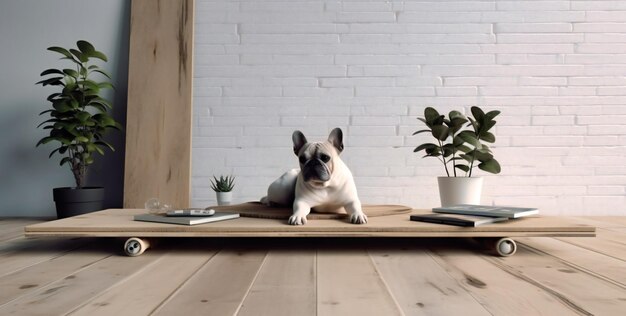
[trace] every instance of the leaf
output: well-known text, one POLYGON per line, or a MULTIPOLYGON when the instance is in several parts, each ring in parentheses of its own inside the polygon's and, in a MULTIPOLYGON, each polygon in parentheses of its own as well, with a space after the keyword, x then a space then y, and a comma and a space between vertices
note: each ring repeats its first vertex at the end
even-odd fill
POLYGON ((90 89, 95 89, 99 90, 99 87, 97 83, 91 80, 80 80, 82 81, 77 81, 78 86, 79 85, 82 85, 90 89))
POLYGON ((112 105, 109 101, 105 99, 100 97, 95 97, 90 103, 91 105, 91 103, 104 105, 106 107, 110 109, 112 109, 112 105))
POLYGON ((85 122, 92 117, 90 112, 82 111, 78 113, 77 112, 76 116, 81 122, 85 122))
POLYGON ((100 89, 108 89, 106 88, 113 89, 114 91, 114 87, 111 83, 107 82, 102 82, 97 84, 100 89))
POLYGON ((456 151, 455 147, 451 144, 447 144, 443 146, 443 156, 446 157, 453 155, 456 151))
POLYGON ((54 78, 50 78, 42 80, 36 83, 37 84, 42 84, 43 86, 50 85, 61 85, 64 83, 60 80, 64 78, 62 77, 52 77, 54 78))
POLYGON ((441 151, 439 147, 434 147, 436 148, 432 148, 426 149, 426 152, 427 156, 437 157, 441 155, 441 151))
POLYGON ((47 101, 51 101, 51 103, 54 99, 55 101, 55 98, 60 97, 62 97, 62 94, 60 93, 53 93, 51 94, 47 97, 47 101))
POLYGON ((90 142, 88 141, 90 140, 86 137, 82 136, 78 136, 77 138, 76 136, 76 141, 84 143, 90 142))
POLYGON ((496 121, 488 120, 490 121, 485 121, 483 125, 481 127, 481 133, 483 133, 483 134, 488 131, 496 125, 496 121))
POLYGON ((470 166, 460 164, 456 164, 455 167, 456 168, 457 168, 465 172, 468 172, 470 168, 468 167, 470 166))
POLYGON ((107 62, 108 61, 107 56, 103 53, 99 51, 94 51, 91 55, 91 56, 102 60, 103 61, 107 62))
POLYGON ((47 123, 53 123, 58 122, 61 120, 54 118, 50 118, 52 119, 49 119, 39 124, 37 127, 38 128, 43 125, 47 123))
POLYGON ((80 61, 84 63, 88 61, 88 57, 83 54, 83 53, 78 50, 74 49, 70 49, 70 52, 80 61))
POLYGON ((60 59, 68 60, 72 61, 72 62, 81 67, 84 65, 79 61, 74 58, 75 57, 69 56, 71 57, 64 57, 60 59))
POLYGON ((471 163, 474 159, 471 153, 472 152, 465 154, 458 155, 460 156, 458 157, 460 157, 468 162, 470 162, 471 163))
POLYGON ((414 149, 414 152, 418 152, 425 149, 437 148, 438 146, 436 144, 430 143, 427 143, 420 145, 414 149))
POLYGON ((70 157, 66 157, 62 159, 60 163, 60 166, 62 166, 67 163, 71 161, 71 158, 70 157))
POLYGON ((73 110, 73 108, 69 105, 68 105, 66 101, 59 101, 53 103, 53 106, 58 112, 63 113, 68 112, 73 110))
POLYGON ((499 164, 495 159, 490 159, 492 160, 485 161, 479 164, 478 167, 482 170, 490 173, 497 174, 501 172, 501 168, 499 164))
POLYGON ((425 129, 424 130, 420 130, 413 133, 412 135, 415 135, 426 132, 431 132, 431 130, 425 129))
POLYGON ((454 136, 452 144, 456 147, 461 146, 466 142, 458 135, 457 135, 455 136, 454 136))
POLYGON ((467 146, 463 145, 458 145, 460 146, 456 146, 457 150, 462 152, 467 153, 471 151, 472 149, 467 146))
POLYGON ((467 121, 467 119, 463 118, 456 117, 456 118, 450 120, 449 127, 450 125, 451 130, 451 134, 455 134, 460 130, 461 130, 463 126, 467 121))
POLYGON ((488 161, 493 159, 493 155, 489 153, 480 152, 478 150, 474 153, 476 160, 483 162, 488 161))
POLYGON ((105 146, 108 147, 111 151, 115 151, 114 147, 109 143, 105 141, 97 141, 94 143, 101 146, 105 146))
POLYGON ((465 120, 465 118, 463 114, 461 112, 453 110, 454 111, 449 112, 449 116, 450 120, 453 120, 457 118, 460 118, 465 120))
POLYGON ((84 40, 80 40, 77 42, 77 46, 81 52, 89 56, 90 55, 94 52, 95 52, 95 50, 94 46, 90 43, 84 40))
POLYGON ((427 107, 424 111, 424 115, 425 121, 429 124, 433 125, 435 121, 440 115, 435 109, 431 107, 427 107))
POLYGON ((486 132, 482 134, 481 139, 482 140, 490 143, 494 143, 495 141, 495 135, 489 132, 486 132))
POLYGON ((484 119, 485 114, 484 113, 480 108, 476 106, 472 106, 471 108, 471 112, 474 117, 478 122, 482 122, 484 119))
POLYGON ((62 147, 60 147, 55 149, 50 153, 48 158, 50 159, 55 153, 59 151, 62 147))
POLYGON ((56 52, 61 54, 68 58, 72 59, 72 55, 66 49, 59 47, 48 47, 47 50, 56 52))
POLYGON ((470 131, 464 131, 458 134, 458 136, 464 140, 466 142, 474 146, 474 147, 479 148, 481 147, 481 145, 479 141, 476 137, 474 133, 470 131))
POLYGON ((93 72, 97 72, 103 75, 109 79, 111 79, 111 76, 106 72, 102 70, 98 69, 94 70, 93 71, 93 72))
POLYGON ((439 140, 443 140, 442 141, 448 138, 449 134, 449 128, 443 125, 437 125, 432 127, 432 135, 439 140))
POLYGON ((38 143, 36 145, 37 148, 40 145, 49 143, 51 141, 56 140, 56 138, 51 136, 47 136, 38 141, 38 143))
POLYGON ((492 110, 494 111, 491 111, 485 114, 485 117, 491 120, 493 120, 496 116, 500 114, 501 112, 496 110, 492 110))
POLYGON ((63 69, 63 73, 64 73, 75 78, 79 78, 79 74, 76 70, 70 69, 63 69))
POLYGON ((61 70, 57 69, 46 69, 48 70, 44 70, 40 75, 41 76, 45 76, 51 74, 58 74, 62 75, 64 74, 61 70))

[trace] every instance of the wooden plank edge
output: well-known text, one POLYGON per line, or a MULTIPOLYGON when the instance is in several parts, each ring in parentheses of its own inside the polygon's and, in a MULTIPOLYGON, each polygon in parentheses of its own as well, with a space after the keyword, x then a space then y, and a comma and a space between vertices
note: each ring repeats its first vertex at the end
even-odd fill
POLYGON ((122 231, 118 232, 106 231, 77 232, 71 231, 30 231, 25 234, 26 237, 47 236, 86 237, 452 237, 456 238, 493 237, 595 237, 595 232, 484 232, 461 233, 449 232, 342 232, 338 231, 330 232, 326 231, 288 232, 277 232, 261 231, 239 232, 218 231, 214 232, 161 232, 139 231, 122 231))

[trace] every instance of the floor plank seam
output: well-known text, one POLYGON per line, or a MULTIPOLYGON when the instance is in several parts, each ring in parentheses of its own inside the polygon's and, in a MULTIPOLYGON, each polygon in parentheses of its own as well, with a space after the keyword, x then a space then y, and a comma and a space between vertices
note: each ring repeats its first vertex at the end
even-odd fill
POLYGON ((265 254, 261 263, 248 287, 236 309, 233 313, 233 315, 238 315, 243 305, 259 275, 266 262, 269 253, 269 249, 265 254))
POLYGON ((404 311, 401 307, 399 303, 396 299, 388 284, 380 271, 373 258, 369 249, 366 249, 368 256, 376 274, 383 284, 388 294, 392 300, 395 306, 398 310, 400 314, 400 315, 404 316, 406 315, 404 311))
POLYGON ((496 316, 470 291, 467 288, 465 284, 450 274, 447 269, 445 265, 442 265, 442 261, 445 262, 445 260, 435 253, 429 249, 425 249, 424 251, 431 259, 453 280, 459 284, 459 287, 466 291, 467 294, 471 297, 488 313, 493 316, 496 316), (439 256, 439 259, 435 258, 439 256))
MULTIPOLYGON (((610 254, 603 252, 599 251, 596 249, 592 248, 569 241, 565 238, 566 239, 562 238, 554 237, 556 239, 567 243, 571 245, 579 247, 593 252, 603 255, 622 261, 626 262, 623 258, 616 257, 610 254)), ((598 237, 593 237, 596 238, 598 237)))
MULTIPOLYGON (((160 255, 160 256, 148 264, 142 267, 136 271, 131 274, 127 276, 123 279, 113 284, 107 288, 101 291, 92 297, 86 300, 68 312, 63 315, 65 316, 70 315, 74 313, 80 309, 86 306, 100 297, 121 285, 131 280, 139 274, 154 265, 161 261, 168 254, 166 253, 160 255)), ((130 261, 134 258, 129 258, 130 261)))
POLYGON ((559 257, 526 244, 520 241, 520 246, 521 246, 529 251, 539 255, 545 256, 549 256, 553 258, 557 261, 569 267, 591 276, 606 282, 610 283, 623 289, 626 289, 626 285, 612 279, 578 265, 577 265, 559 257))
POLYGON ((186 284, 203 269, 207 266, 218 253, 222 251, 221 249, 216 251, 197 269, 192 273, 177 287, 161 302, 147 315, 153 315, 157 312, 168 302, 178 293, 179 293, 186 284))
MULTIPOLYGON (((105 255, 105 256, 86 265, 77 270, 73 271, 73 272, 58 279, 49 282, 41 286, 34 288, 30 291, 27 292, 0 305, 0 309, 9 304, 15 301, 23 298, 33 294, 44 289, 50 285, 54 283, 64 279, 71 275, 77 274, 94 265, 108 258, 112 257, 112 255, 105 255)), ((43 262, 48 260, 44 260, 43 262)))
MULTIPOLYGON (((41 260, 36 262, 29 265, 24 266, 12 271, 0 275, 0 278, 23 270, 45 262, 53 260, 59 258, 79 249, 83 248, 88 246, 88 243, 86 242, 81 241, 77 246, 62 251, 53 257, 41 260)), ((92 248, 94 247, 89 247, 92 248)))
POLYGON ((582 315, 593 316, 594 314, 586 310, 582 307, 578 305, 571 300, 566 296, 546 285, 528 276, 512 267, 509 266, 504 263, 504 259, 486 258, 484 259, 492 263, 503 271, 532 285, 542 290, 548 294, 552 296, 558 301, 573 311, 582 315))

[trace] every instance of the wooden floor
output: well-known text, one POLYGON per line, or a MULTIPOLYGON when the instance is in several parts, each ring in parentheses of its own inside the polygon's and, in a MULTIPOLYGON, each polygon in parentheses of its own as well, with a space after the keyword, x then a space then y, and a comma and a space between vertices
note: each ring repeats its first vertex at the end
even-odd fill
POLYGON ((122 255, 122 240, 102 238, 23 238, 23 227, 38 221, 23 219, 0 219, 0 315, 234 315, 552 315, 623 315, 626 310, 626 217, 589 217, 576 219, 598 227, 596 238, 580 237, 557 238, 539 237, 516 238, 521 249, 513 257, 501 258, 486 255, 472 240, 449 238, 343 238, 174 238, 166 239, 142 256, 133 258, 122 255))

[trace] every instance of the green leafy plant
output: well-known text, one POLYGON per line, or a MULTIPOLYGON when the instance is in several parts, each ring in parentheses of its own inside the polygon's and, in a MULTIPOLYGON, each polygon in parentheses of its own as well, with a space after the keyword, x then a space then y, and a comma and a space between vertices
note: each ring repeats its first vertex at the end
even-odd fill
POLYGON ((50 159, 56 152, 64 157, 60 161, 61 166, 68 164, 74 176, 77 188, 83 187, 88 166, 94 163, 94 152, 104 156, 104 147, 114 151, 113 146, 104 140, 103 136, 107 130, 111 128, 121 130, 121 125, 114 120, 107 112, 113 107, 110 102, 99 95, 102 90, 114 88, 110 81, 111 77, 98 66, 92 63, 93 58, 106 62, 107 58, 105 54, 96 50, 93 45, 86 41, 77 41, 77 49, 67 49, 55 46, 46 49, 62 55, 61 60, 67 60, 71 67, 58 69, 52 68, 44 71, 39 75, 46 78, 36 83, 45 86, 58 86, 62 91, 53 93, 47 97, 53 108, 40 112, 41 116, 47 114, 51 117, 37 126, 50 131, 49 135, 38 141, 37 146, 55 141, 60 145, 49 154, 50 159), (97 81, 93 79, 94 75, 104 77, 104 81, 97 81))
POLYGON ((214 175, 211 181, 211 188, 216 192, 231 192, 234 187, 234 181, 235 177, 231 176, 220 176, 218 180, 214 175))
POLYGON ((495 117, 500 114, 500 111, 491 111, 486 113, 477 106, 472 106, 471 111, 473 117, 465 117, 460 111, 450 111, 447 117, 438 113, 433 107, 427 107, 424 111, 424 117, 417 118, 426 125, 427 129, 419 130, 412 134, 429 133, 436 139, 436 143, 424 143, 415 148, 414 152, 425 151, 425 157, 435 157, 443 163, 447 176, 457 177, 457 169, 463 171, 467 177, 471 177, 473 168, 477 167, 484 171, 496 174, 501 171, 500 165, 494 158, 490 148, 486 143, 495 143, 495 135, 489 131, 496 125, 495 117), (452 175, 448 167, 452 163, 452 175), (472 127, 465 130, 464 127, 472 127))

